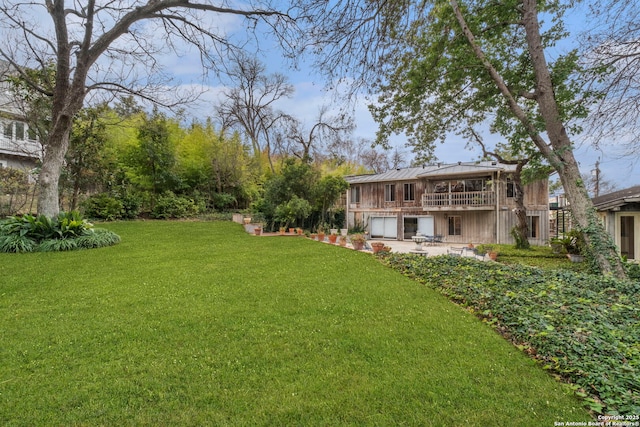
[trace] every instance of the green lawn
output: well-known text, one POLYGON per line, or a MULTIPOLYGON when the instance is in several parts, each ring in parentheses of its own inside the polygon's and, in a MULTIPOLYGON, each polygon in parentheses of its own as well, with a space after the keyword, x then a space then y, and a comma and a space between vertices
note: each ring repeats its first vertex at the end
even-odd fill
POLYGON ((396 273, 367 254, 296 237, 259 237, 247 235, 238 224, 206 222, 132 222, 101 225, 121 235, 122 243, 112 247, 66 253, 0 254, 0 424, 5 426, 130 425, 315 425, 553 426, 555 422, 590 420, 569 388, 560 384, 486 325, 436 292, 396 273))

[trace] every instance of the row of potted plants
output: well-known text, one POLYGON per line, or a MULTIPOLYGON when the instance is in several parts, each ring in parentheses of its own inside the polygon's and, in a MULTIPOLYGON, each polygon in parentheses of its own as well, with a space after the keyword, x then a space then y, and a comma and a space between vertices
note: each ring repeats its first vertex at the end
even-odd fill
MULTIPOLYGON (((306 233, 300 228, 294 228, 290 227, 288 230, 290 234, 295 234, 300 235, 305 234, 313 240, 324 241, 326 237, 330 244, 338 244, 341 246, 346 246, 349 239, 355 250, 363 250, 365 245, 366 238, 364 234, 358 233, 348 236, 348 229, 340 229, 338 235, 338 229, 330 229, 329 234, 326 234, 325 230, 321 228, 318 229, 316 233, 306 233)), ((374 254, 383 251, 391 251, 391 248, 380 242, 372 242, 371 246, 374 254)), ((262 232, 262 228, 259 224, 254 227, 254 233, 259 236, 262 232)), ((280 227, 279 231, 281 235, 285 235, 287 231, 286 227, 280 227)), ((250 218, 245 218, 243 223, 249 224, 251 220, 250 218)))

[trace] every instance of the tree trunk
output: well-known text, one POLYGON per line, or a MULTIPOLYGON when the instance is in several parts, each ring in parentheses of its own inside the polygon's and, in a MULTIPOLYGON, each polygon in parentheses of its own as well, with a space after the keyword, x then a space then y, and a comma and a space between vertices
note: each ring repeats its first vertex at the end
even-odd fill
POLYGON ((626 272, 612 238, 605 230, 597 215, 592 202, 588 195, 583 183, 578 165, 573 154, 571 141, 567 134, 555 99, 550 71, 545 58, 539 27, 536 0, 523 0, 523 21, 525 29, 527 43, 536 79, 536 97, 540 113, 544 120, 547 133, 552 150, 547 157, 551 164, 558 173, 564 188, 578 230, 583 232, 589 253, 587 255, 598 270, 604 274, 612 274, 622 278, 626 277, 626 272))
POLYGON ((515 117, 522 123, 535 145, 558 173, 564 188, 578 230, 583 232, 589 253, 586 254, 592 262, 594 268, 604 274, 613 274, 618 277, 625 278, 626 272, 612 238, 605 230, 598 218, 594 207, 583 184, 577 162, 574 157, 571 141, 567 134, 555 99, 552 79, 545 56, 539 28, 537 4, 536 0, 522 0, 522 21, 525 31, 527 45, 531 59, 536 81, 535 96, 549 139, 549 144, 545 141, 522 109, 498 72, 488 59, 469 28, 459 7, 456 0, 450 0, 457 19, 475 55, 479 59, 506 100, 515 117))
POLYGON ((527 221, 526 208, 524 204, 524 192, 521 175, 524 163, 520 162, 517 165, 515 174, 513 175, 514 193, 514 201, 516 205, 514 211, 517 221, 516 226, 513 231, 516 242, 516 248, 521 249, 530 249, 530 244, 528 240, 529 229, 527 221))
POLYGON ((65 121, 69 124, 60 123, 49 136, 39 178, 39 188, 37 208, 39 214, 42 214, 48 217, 56 217, 60 211, 59 202, 59 182, 66 152, 69 144, 69 138, 71 127, 71 120, 60 119, 60 122, 65 121))

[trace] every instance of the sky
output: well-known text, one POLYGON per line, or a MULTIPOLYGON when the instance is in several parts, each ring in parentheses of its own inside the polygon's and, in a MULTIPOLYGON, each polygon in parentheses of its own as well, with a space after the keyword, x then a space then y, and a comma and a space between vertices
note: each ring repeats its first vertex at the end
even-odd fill
MULTIPOLYGON (((591 174, 599 163, 600 179, 611 182, 618 190, 640 184, 640 158, 627 155, 612 141, 600 141, 600 149, 595 149, 588 141, 588 135, 581 135, 573 138, 575 146, 574 152, 583 174, 591 174)), ((260 58, 266 64, 268 73, 278 72, 287 75, 295 88, 294 96, 290 99, 283 99, 276 106, 286 112, 290 112, 308 124, 312 123, 321 106, 331 102, 331 95, 323 91, 324 81, 312 68, 302 63, 300 70, 293 70, 275 50, 274 53, 260 58)), ((438 161, 446 163, 473 161, 478 159, 481 152, 456 135, 451 135, 444 144, 438 144, 435 153, 438 161)), ((363 97, 355 101, 355 119, 357 127, 353 137, 374 140, 378 127, 372 118, 367 108, 367 102, 363 97)), ((187 111, 191 111, 195 116, 210 115, 211 105, 218 100, 221 88, 218 80, 212 78, 208 83, 208 92, 203 95, 201 104, 194 104, 187 111)), ((577 33, 585 23, 584 15, 578 10, 572 13, 567 25, 572 33, 577 33)), ((189 56, 176 60, 172 66, 179 72, 199 67, 199 63, 189 64, 189 56)), ((404 147, 405 138, 401 135, 393 137, 392 144, 405 154, 408 164, 410 161, 411 150, 404 147)), ((485 135, 486 141, 491 145, 502 140, 500 136, 485 135)), ((565 46, 560 46, 559 51, 571 46, 570 42, 565 46)), ((199 61, 195 55, 194 60, 199 61)))

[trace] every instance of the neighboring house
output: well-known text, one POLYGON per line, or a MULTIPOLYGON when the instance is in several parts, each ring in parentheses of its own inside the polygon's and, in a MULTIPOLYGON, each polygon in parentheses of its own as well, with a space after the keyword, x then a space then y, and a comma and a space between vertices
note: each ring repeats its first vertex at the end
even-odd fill
POLYGON ((593 203, 603 221, 606 230, 613 236, 615 244, 618 246, 621 255, 630 260, 640 261, 640 186, 637 186, 593 198, 593 203))
MULTIPOLYGON (((511 178, 516 166, 484 161, 478 162, 433 165, 415 168, 398 169, 379 174, 351 176, 345 177, 350 186, 347 195, 346 217, 349 228, 357 224, 365 225, 372 239, 384 238, 402 240, 410 240, 418 231, 427 236, 441 235, 447 243, 463 244, 474 243, 514 243, 511 231, 516 224, 513 182, 511 178)), ((526 185, 524 198, 530 229, 530 243, 534 245, 546 245, 549 235, 548 179, 526 185)))
POLYGON ((10 167, 30 171, 36 167, 42 151, 41 146, 29 128, 22 115, 15 101, 12 97, 8 84, 5 80, 5 77, 9 71, 9 67, 6 62, 0 61, 0 167, 10 167))

